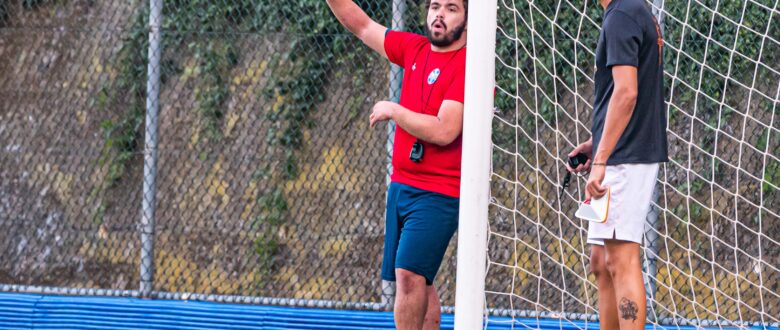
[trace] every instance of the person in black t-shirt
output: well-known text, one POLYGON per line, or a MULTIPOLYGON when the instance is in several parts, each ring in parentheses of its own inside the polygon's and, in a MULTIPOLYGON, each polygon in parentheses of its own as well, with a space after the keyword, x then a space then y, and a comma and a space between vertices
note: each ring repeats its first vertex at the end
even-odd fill
POLYGON ((584 153, 591 159, 571 172, 591 171, 586 188, 586 198, 600 198, 609 193, 610 202, 607 219, 604 223, 590 222, 588 232, 588 243, 592 244, 591 257, 591 271, 595 274, 598 284, 600 329, 644 329, 646 318, 646 301, 641 269, 640 248, 645 230, 645 220, 648 213, 660 163, 668 161, 666 130, 667 123, 663 91, 663 41, 659 25, 643 0, 599 0, 604 10, 601 32, 596 52, 595 95, 591 139, 577 146, 568 156, 584 153))

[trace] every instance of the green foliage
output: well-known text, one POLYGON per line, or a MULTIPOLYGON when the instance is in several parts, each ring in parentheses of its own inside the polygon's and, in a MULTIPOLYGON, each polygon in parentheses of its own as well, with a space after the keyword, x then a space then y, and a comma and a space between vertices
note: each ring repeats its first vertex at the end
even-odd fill
MULTIPOLYGON (((780 187, 780 161, 777 160, 771 157, 766 157, 766 167, 764 175, 766 179, 762 187, 764 195, 774 194, 776 196, 780 196, 780 189, 774 188, 776 187, 780 187)), ((764 141, 764 143, 768 143, 775 149, 768 148, 771 155, 776 157, 780 156, 780 134, 773 132, 772 138, 773 142, 764 141)))
POLYGON ((109 207, 107 199, 103 196, 108 189, 115 187, 125 174, 131 161, 141 148, 145 110, 146 86, 146 71, 148 63, 148 44, 147 31, 144 27, 148 26, 148 9, 141 9, 132 18, 132 27, 123 41, 117 56, 118 72, 117 78, 103 87, 92 101, 93 105, 108 112, 109 119, 102 121, 100 125, 105 141, 101 156, 98 162, 99 166, 107 169, 103 182, 98 185, 90 195, 90 199, 101 199, 100 204, 93 215, 93 222, 102 223, 105 212, 109 207))
MULTIPOLYGON (((315 106, 324 100, 324 95, 331 67, 336 58, 335 48, 344 43, 344 37, 334 36, 338 32, 336 23, 324 1, 301 1, 295 6, 266 2, 259 2, 249 9, 257 14, 250 24, 251 29, 272 32, 284 32, 293 37, 292 46, 287 54, 271 59, 275 64, 286 63, 285 67, 277 69, 263 93, 271 105, 280 99, 285 100, 275 109, 266 110, 266 117, 273 125, 267 137, 268 144, 284 157, 280 167, 275 171, 266 170, 264 177, 279 186, 283 186, 283 181, 294 180, 299 174, 296 154, 303 146, 303 131, 314 124, 310 119, 310 115, 316 110, 315 106), (295 18, 295 21, 280 19, 266 19, 267 17, 284 18, 295 18)), ((260 208, 260 213, 253 222, 253 227, 260 228, 262 233, 255 241, 255 253, 259 261, 260 272, 259 281, 267 277, 274 265, 272 261, 280 246, 275 234, 287 216, 288 207, 283 190, 277 189, 260 197, 257 202, 260 208)))
POLYGON ((197 72, 199 72, 201 85, 195 94, 198 104, 197 108, 203 122, 201 128, 207 138, 211 141, 219 141, 222 136, 221 126, 224 115, 224 103, 229 95, 228 84, 224 76, 230 68, 234 67, 237 62, 237 57, 231 45, 223 40, 209 40, 199 47, 196 46, 195 57, 198 64, 197 72))
MULTIPOLYGON (((249 229, 256 234, 253 244, 253 249, 254 255, 257 259, 256 277, 258 286, 262 286, 265 281, 275 267, 274 258, 281 245, 277 238, 277 234, 281 226, 286 220, 288 205, 284 195, 284 190, 278 185, 274 188, 264 189, 255 200, 255 204, 259 209, 258 214, 253 218, 249 229)), ((274 187, 268 182, 271 182, 276 172, 270 164, 266 163, 252 175, 251 180, 259 186, 268 187, 274 187)))
MULTIPOLYGON (((769 24, 773 2, 735 1, 692 1, 672 2, 666 1, 664 25, 666 82, 667 96, 673 90, 672 100, 675 106, 670 109, 669 126, 675 132, 693 132, 694 143, 710 154, 715 152, 716 132, 741 132, 743 114, 749 112, 753 118, 771 118, 772 100, 759 94, 776 95, 776 85, 760 83, 777 80, 778 76, 771 71, 780 68, 780 47, 763 37, 780 35, 780 24, 769 24), (752 92, 740 86, 754 86, 757 90, 752 92), (747 102, 749 95, 753 99, 749 108, 747 102), (690 121, 693 115, 699 120, 690 121)), ((516 8, 500 8, 498 17, 497 54, 499 61, 496 74, 497 84, 502 91, 497 92, 496 105, 502 118, 533 136, 546 137, 540 134, 548 126, 570 132, 574 130, 573 121, 555 122, 565 112, 575 117, 572 90, 581 93, 583 98, 589 98, 592 87, 594 57, 603 11, 596 2, 514 1, 503 5, 516 8), (585 19, 581 13, 585 7, 585 19)), ((513 125, 495 125, 493 138, 497 145, 517 151, 522 155, 533 149, 533 140, 524 138, 513 125)), ((706 193, 702 182, 694 181, 690 188, 693 195, 706 193)), ((724 139, 720 139, 720 149, 733 150, 738 148, 724 139)), ((766 178, 774 180, 773 165, 768 163, 766 178)), ((555 141, 539 141, 546 145, 556 145, 555 141)), ((699 160, 709 164, 711 155, 699 160)), ((693 209, 693 217, 703 214, 693 209)), ((760 146, 765 147, 766 141, 759 140, 760 146)))
MULTIPOLYGON (((252 12, 252 17, 243 22, 250 30, 274 33, 283 33, 291 38, 291 47, 287 53, 271 59, 274 66, 283 65, 275 71, 263 93, 265 98, 273 104, 280 99, 284 101, 275 109, 268 109, 265 116, 273 125, 267 137, 268 145, 274 148, 284 159, 275 171, 263 170, 257 179, 269 180, 277 186, 283 186, 283 182, 296 179, 299 174, 298 154, 304 145, 304 132, 315 124, 311 118, 317 106, 325 100, 325 89, 333 73, 333 68, 345 64, 367 62, 368 48, 355 50, 356 41, 337 21, 324 0, 299 0, 275 2, 261 1, 250 5, 250 1, 241 2, 234 10, 241 13, 252 12)), ((255 252, 261 266, 261 282, 273 266, 272 258, 281 246, 274 235, 287 217, 288 207, 283 191, 279 189, 260 197, 257 202, 261 210, 253 225, 264 233, 255 240, 255 252)), ((382 20, 382 16, 375 13, 390 13, 390 3, 364 0, 356 2, 370 13, 375 19, 382 20)), ((362 77, 364 68, 360 65, 354 77, 362 77)))
MULTIPOLYGON (((11 0, 0 0, 0 26, 4 25, 9 18, 12 4, 11 0)), ((20 2, 22 9, 27 10, 34 10, 43 5, 56 2, 54 0, 23 0, 20 2)))
POLYGON ((262 195, 258 198, 257 203, 261 210, 259 215, 255 219, 253 223, 253 228, 266 224, 273 226, 278 226, 283 222, 285 214, 288 209, 288 204, 284 197, 284 193, 282 189, 277 189, 270 193, 262 195))
MULTIPOLYGON (((769 20, 768 10, 750 1, 737 1, 725 2, 705 1, 701 3, 692 1, 666 4, 665 38, 668 43, 665 54, 665 68, 672 73, 676 68, 679 79, 694 88, 688 88, 676 82, 675 103, 692 110, 694 100, 698 100, 697 114, 706 122, 717 122, 718 116, 728 117, 730 113, 721 114, 719 101, 725 98, 726 106, 744 113, 745 103, 732 82, 728 87, 723 75, 750 87, 756 70, 759 75, 756 79, 767 79, 771 74, 770 70, 757 70, 753 60, 758 60, 763 35, 737 26, 743 17, 745 26, 760 32, 767 31, 769 20), (684 56, 678 56, 670 46, 679 47, 681 39, 684 56), (707 95, 716 101, 707 100, 702 94, 707 95), (734 50, 745 57, 734 55, 734 50), (730 94, 724 98, 724 89, 730 94)), ((602 10, 596 3, 587 3, 587 18, 583 20, 580 13, 584 6, 581 1, 573 4, 553 2, 537 2, 533 5, 524 1, 514 1, 515 11, 505 9, 499 10, 499 26, 505 35, 499 33, 497 40, 498 58, 511 67, 497 71, 497 82, 512 95, 519 95, 538 112, 542 119, 553 124, 555 108, 547 99, 559 101, 576 82, 584 83, 583 74, 592 76, 593 56, 584 49, 595 50, 602 10), (543 96, 521 90, 530 87, 523 80, 523 73, 543 96), (574 60, 583 71, 574 70, 574 60), (519 67, 519 74, 510 68, 519 67), (555 23, 551 25, 550 18, 555 18, 555 23), (528 24, 533 24, 533 30, 528 28, 528 24)), ((499 93, 496 105, 501 109, 515 109, 517 100, 499 93)), ((776 67, 778 57, 765 49, 761 61, 776 67)), ((774 31, 780 35, 780 28, 768 27, 774 31)), ((669 79, 666 83, 667 88, 673 84, 669 79)), ((532 120, 531 116, 525 116, 524 120, 532 120)))
POLYGON ((253 244, 254 252, 258 260, 256 267, 255 276, 258 286, 263 287, 274 269, 274 261, 276 256, 280 249, 280 244, 276 236, 271 231, 264 231, 255 240, 253 244))
MULTIPOLYGON (((105 179, 92 195, 99 196, 117 184, 126 173, 129 163, 141 149, 145 109, 148 57, 148 26, 149 8, 147 2, 140 2, 130 26, 128 35, 124 38, 116 59, 118 70, 117 79, 104 86, 93 101, 98 107, 110 112, 110 117, 100 124, 106 142, 98 165, 108 168, 105 179)), ((194 53, 197 66, 195 70, 199 83, 196 94, 197 105, 196 110, 201 116, 201 130, 206 139, 213 142, 221 139, 221 126, 224 113, 224 103, 229 95, 226 73, 239 62, 231 39, 222 37, 208 39, 200 38, 186 46, 194 53)), ((222 31, 240 22, 235 16, 236 7, 205 0, 180 0, 165 4, 163 30, 173 32, 163 34, 162 49, 179 49, 185 41, 185 35, 192 32, 207 33, 222 31)), ((170 60, 162 63, 161 73, 164 84, 168 75, 179 72, 178 64, 170 60)), ((108 207, 105 197, 94 217, 96 222, 101 222, 104 212, 108 207)))
MULTIPOLYGON (((303 146, 303 132, 314 124, 309 118, 316 109, 316 105, 324 101, 325 91, 332 68, 340 64, 359 62, 366 59, 368 50, 354 50, 354 37, 344 34, 345 30, 337 21, 324 1, 314 0, 306 0, 290 5, 268 2, 259 2, 252 10, 262 18, 271 17, 294 18, 294 21, 281 19, 275 20, 260 19, 252 21, 252 28, 265 31, 284 32, 293 37, 292 46, 284 61, 290 65, 283 71, 287 74, 275 77, 263 93, 270 100, 281 98, 285 100, 277 111, 269 111, 266 115, 270 121, 276 123, 273 132, 269 134, 268 141, 271 145, 277 145, 283 149, 285 159, 282 169, 286 180, 294 179, 298 173, 295 152, 303 146)), ((389 12, 389 4, 385 3, 378 5, 369 1, 359 1, 358 4, 364 7, 374 6, 372 12, 389 12)), ((362 76, 359 71, 355 76, 362 76)))
POLYGON ((0 0, 0 25, 5 23, 9 16, 9 5, 8 0, 0 0))
POLYGON ((53 2, 50 0, 22 0, 21 2, 24 8, 27 9, 33 9, 37 7, 45 4, 48 2, 53 2))
POLYGON ((201 135, 211 142, 218 142, 222 137, 222 126, 224 115, 224 104, 229 95, 228 83, 225 77, 238 62, 238 55, 233 44, 234 40, 229 30, 237 28, 246 17, 245 12, 250 1, 240 0, 225 2, 218 2, 207 0, 177 0, 166 4, 164 29, 172 32, 166 40, 166 46, 175 49, 180 48, 185 41, 185 37, 194 32, 199 36, 188 44, 187 48, 194 53, 197 66, 194 71, 198 79, 199 84, 196 90, 197 110, 201 119, 201 135))
MULTIPOLYGON (((593 56, 585 50, 595 48, 598 35, 598 27, 589 22, 600 22, 601 9, 594 3, 587 2, 587 19, 582 19, 580 12, 584 6, 582 2, 576 2, 576 9, 569 4, 556 5, 557 2, 538 2, 533 6, 525 1, 514 1, 515 10, 499 9, 498 23, 500 31, 497 35, 497 55, 500 63, 496 75, 497 85, 507 92, 497 94, 496 107, 501 110, 513 111, 520 110, 526 104, 537 113, 538 117, 530 113, 515 118, 518 125, 532 127, 546 123, 554 127, 556 118, 556 106, 553 102, 564 103, 563 99, 567 89, 574 90, 575 83, 584 84, 594 64, 593 56), (551 24, 545 17, 556 18, 555 24, 551 24), (533 30, 529 28, 527 24, 533 24, 533 30), (539 123, 535 123, 537 118, 542 119, 539 123), (535 92, 532 84, 537 86, 535 92), (522 98, 517 100, 513 95, 522 98)), ((517 143, 526 144, 531 143, 522 139, 517 143)), ((507 130, 506 134, 515 134, 507 130)))
POLYGON ((774 191, 776 194, 780 192, 779 190, 771 186, 780 187, 780 162, 771 158, 767 160, 766 172, 765 176, 767 180, 763 184, 763 191, 765 195, 766 195, 774 191))

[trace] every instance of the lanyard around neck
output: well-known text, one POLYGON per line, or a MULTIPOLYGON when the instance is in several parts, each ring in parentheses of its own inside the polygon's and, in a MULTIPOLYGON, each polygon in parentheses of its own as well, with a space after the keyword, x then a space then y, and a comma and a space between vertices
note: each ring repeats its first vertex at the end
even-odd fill
MULTIPOLYGON (((438 79, 429 85, 432 85, 429 91, 427 99, 424 96, 424 89, 425 83, 427 79, 426 74, 431 75, 427 71, 429 61, 432 51, 429 46, 427 55, 426 53, 426 58, 424 66, 422 73, 421 81, 420 96, 420 101, 422 108, 423 113, 425 109, 429 104, 431 95, 433 94, 433 90, 438 79), (426 101, 423 104, 423 99, 426 101)), ((440 71, 440 72, 444 72, 455 58, 465 47, 463 47, 454 52, 448 60, 440 71)))

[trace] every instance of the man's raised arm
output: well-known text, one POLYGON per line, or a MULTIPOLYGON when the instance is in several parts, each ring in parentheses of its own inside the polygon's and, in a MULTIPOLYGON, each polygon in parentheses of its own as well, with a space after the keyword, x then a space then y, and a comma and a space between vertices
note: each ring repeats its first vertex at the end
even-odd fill
POLYGON ((384 57, 387 58, 384 46, 386 28, 373 20, 356 4, 351 0, 327 0, 327 4, 331 9, 340 23, 361 40, 361 41, 384 57))

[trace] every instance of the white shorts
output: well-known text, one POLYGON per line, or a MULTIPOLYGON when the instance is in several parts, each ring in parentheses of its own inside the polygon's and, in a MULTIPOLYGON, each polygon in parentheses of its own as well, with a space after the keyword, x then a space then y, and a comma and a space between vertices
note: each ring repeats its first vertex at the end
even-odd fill
POLYGON ((589 222, 587 243, 604 246, 604 241, 611 239, 634 242, 642 244, 645 231, 647 215, 651 205, 651 201, 657 178, 659 163, 650 164, 623 164, 615 166, 607 166, 603 186, 611 187, 611 194, 607 219, 604 223, 589 222))

